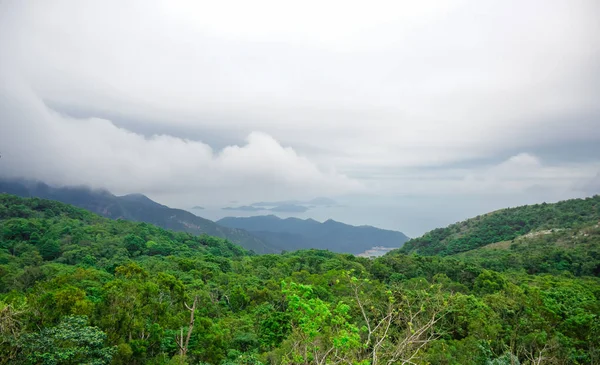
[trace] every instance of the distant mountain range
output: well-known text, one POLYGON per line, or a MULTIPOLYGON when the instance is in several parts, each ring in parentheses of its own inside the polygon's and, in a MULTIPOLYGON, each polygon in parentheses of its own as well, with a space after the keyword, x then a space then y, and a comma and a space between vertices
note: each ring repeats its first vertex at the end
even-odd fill
POLYGON ((156 202, 141 194, 133 194, 122 196, 116 196, 105 190, 95 190, 85 187, 52 187, 41 182, 22 180, 0 180, 0 193, 6 193, 24 197, 36 197, 60 201, 77 206, 109 218, 150 223, 166 229, 188 232, 194 234, 205 234, 225 238, 247 249, 261 254, 281 252, 281 250, 266 243, 258 237, 240 229, 221 226, 210 220, 202 218, 184 210, 171 208, 156 202))
POLYGON ((369 226, 352 226, 332 220, 328 220, 322 223, 312 219, 304 219, 292 218, 282 219, 273 215, 242 218, 227 217, 217 221, 220 225, 232 228, 244 229, 257 236, 268 244, 289 251, 312 247, 329 250, 336 252, 358 254, 377 246, 394 247, 401 247, 409 238, 401 232, 381 229, 369 226))
MULTIPOLYGON (((305 220, 295 218, 281 219, 273 215, 247 218, 224 218, 216 222, 197 216, 185 210, 171 208, 156 202, 142 194, 133 194, 117 196, 106 190, 96 190, 85 187, 52 187, 42 182, 19 179, 0 179, 0 193, 6 193, 24 197, 36 197, 55 200, 82 208, 112 219, 122 219, 153 224, 163 228, 195 234, 204 234, 224 238, 245 248, 260 254, 275 253, 313 248, 330 250, 336 252, 359 254, 375 246, 400 247, 408 238, 401 232, 384 230, 368 226, 356 227, 331 220, 321 223, 311 219, 305 220)), ((313 203, 336 203, 326 198, 316 198, 313 203)), ((259 205, 268 203, 256 203, 259 205)))

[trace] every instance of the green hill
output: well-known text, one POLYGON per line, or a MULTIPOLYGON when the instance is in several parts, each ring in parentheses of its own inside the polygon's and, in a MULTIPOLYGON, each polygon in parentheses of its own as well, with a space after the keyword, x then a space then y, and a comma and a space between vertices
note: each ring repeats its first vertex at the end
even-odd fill
POLYGON ((226 240, 205 235, 197 236, 187 233, 169 231, 149 224, 104 218, 85 210, 55 201, 33 198, 24 199, 12 195, 0 194, 0 262, 9 266, 0 266, 0 290, 10 285, 11 280, 22 280, 35 282, 39 273, 28 276, 14 276, 9 274, 17 266, 31 267, 46 261, 71 265, 82 264, 98 266, 108 270, 139 256, 197 255, 204 254, 227 257, 250 255, 248 251, 226 240))
POLYGON ((577 276, 600 276, 600 224, 592 223, 575 228, 543 230, 529 233, 509 241, 498 242, 452 256, 465 262, 469 262, 485 268, 497 271, 524 270, 530 274, 550 273, 557 274, 567 271, 577 276))
POLYGON ((256 253, 275 253, 281 250, 267 244, 255 236, 244 230, 221 226, 210 220, 195 215, 185 210, 171 208, 156 202, 141 194, 132 194, 121 196, 116 196, 105 190, 95 190, 85 187, 53 187, 37 181, 0 179, 0 193, 14 194, 23 197, 35 197, 55 200, 85 209, 111 219, 122 219, 153 224, 166 229, 191 233, 197 235, 204 234, 224 238, 256 253))
POLYGON ((467 251, 493 243, 505 241, 509 241, 532 232, 551 229, 558 229, 575 228, 592 223, 597 223, 600 219, 600 196, 596 195, 592 198, 567 200, 552 204, 546 203, 499 210, 454 224, 444 228, 438 228, 427 233, 421 237, 412 239, 405 243, 400 251, 404 253, 417 253, 423 255, 438 255, 445 256, 467 251))
POLYGON ((591 249, 588 256, 545 255, 527 267, 509 262, 492 269, 494 258, 484 256, 489 253, 535 248, 531 240, 551 239, 550 247, 596 247, 597 227, 590 224, 548 233, 544 231, 509 242, 502 242, 452 257, 407 255, 398 252, 373 259, 319 250, 308 250, 278 254, 255 255, 223 239, 165 230, 149 224, 110 219, 55 201, 0 194, 0 364, 192 365, 391 364, 403 363, 445 365, 514 364, 550 363, 555 364, 597 364, 598 355, 600 306, 600 279, 593 266, 576 266, 584 259, 599 258, 591 249))

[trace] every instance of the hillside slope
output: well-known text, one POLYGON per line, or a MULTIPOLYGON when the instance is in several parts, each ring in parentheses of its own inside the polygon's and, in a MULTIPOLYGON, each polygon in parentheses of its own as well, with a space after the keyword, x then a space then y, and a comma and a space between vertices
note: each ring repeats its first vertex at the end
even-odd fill
POLYGON ((494 243, 472 250, 450 256, 465 262, 472 263, 485 268, 497 271, 524 270, 529 274, 553 273, 557 274, 566 270, 576 276, 600 276, 600 223, 590 223, 577 228, 544 230, 534 232, 518 237, 513 240, 494 243))
POLYGON ((330 219, 322 223, 312 219, 305 220, 294 218, 282 219, 273 215, 242 218, 228 217, 217 221, 218 224, 233 228, 245 229, 271 245, 279 247, 289 251, 310 248, 327 249, 335 252, 359 254, 375 246, 396 247, 401 247, 409 238, 401 232, 381 229, 369 226, 354 226, 335 221, 330 219))
POLYGON ((224 239, 165 230, 146 223, 111 219, 56 201, 0 194, 0 365, 25 364, 222 364, 260 364, 315 363, 302 360, 307 348, 326 363, 368 364, 375 357, 385 364, 399 363, 396 349, 409 346, 412 363, 460 365, 500 364, 532 364, 531 359, 555 359, 554 364, 596 364, 599 339, 598 320, 600 313, 600 277, 557 274, 528 275, 524 270, 501 272, 485 269, 456 257, 423 256, 398 254, 371 259, 319 250, 305 250, 274 255, 254 255, 224 239), (182 331, 190 337, 187 355, 181 356, 182 331), (369 327, 382 330, 367 333, 369 327))
POLYGON ((195 234, 204 234, 224 238, 245 248, 262 254, 279 252, 280 250, 267 244, 255 236, 243 230, 221 226, 210 220, 202 218, 184 210, 171 208, 155 202, 141 194, 133 194, 122 196, 116 196, 105 190, 94 190, 84 187, 67 187, 55 188, 40 182, 21 180, 0 180, 0 193, 6 193, 24 197, 35 197, 54 200, 73 205, 112 219, 122 219, 153 224, 163 228, 195 234))
POLYGON ((174 232, 141 222, 109 219, 83 209, 57 201, 37 198, 23 198, 7 194, 0 194, 0 262, 7 263, 26 257, 33 263, 39 263, 39 259, 70 264, 81 261, 108 267, 141 255, 149 256, 193 253, 198 254, 202 253, 229 257, 251 255, 248 251, 224 239, 203 235, 197 236, 182 232, 174 232))
POLYGON ((552 204, 538 204, 504 209, 496 211, 428 232, 421 237, 409 240, 402 248, 401 253, 417 253, 423 255, 450 255, 467 251, 493 243, 505 241, 509 241, 534 231, 549 229, 574 228, 600 221, 600 196, 596 195, 592 198, 567 200, 552 204))

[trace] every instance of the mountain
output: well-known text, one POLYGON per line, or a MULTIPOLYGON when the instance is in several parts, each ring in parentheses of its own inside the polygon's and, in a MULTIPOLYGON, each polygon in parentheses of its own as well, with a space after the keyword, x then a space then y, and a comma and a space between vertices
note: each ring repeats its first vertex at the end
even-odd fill
MULTIPOLYGON (((247 256, 252 253, 227 240, 206 235, 195 235, 185 232, 175 232, 140 222, 124 221, 116 221, 78 207, 54 200, 35 198, 24 198, 14 195, 0 193, 0 253, 3 257, 0 261, 4 264, 10 260, 17 260, 14 256, 7 259, 6 253, 18 254, 18 245, 26 242, 30 246, 21 247, 21 254, 32 253, 33 245, 43 260, 50 261, 56 259, 64 263, 69 261, 66 257, 88 257, 92 261, 104 255, 111 255, 116 261, 143 256, 170 255, 174 254, 187 255, 207 254, 230 257, 247 256)), ((127 198, 140 199, 150 204, 157 204, 146 198, 137 194, 127 198)), ((106 266, 111 264, 107 261, 102 261, 106 266)))
POLYGON ((282 219, 273 215, 242 218, 226 217, 216 222, 221 225, 232 228, 244 229, 257 236, 272 246, 280 247, 288 251, 311 248, 327 249, 336 252, 359 254, 375 246, 400 247, 409 238, 400 232, 380 229, 369 226, 354 226, 330 220, 321 223, 311 219, 304 220, 296 218, 282 219))
POLYGON ((227 239, 247 249, 261 254, 278 252, 281 250, 267 244, 257 237, 244 230, 225 227, 181 209, 174 209, 158 203, 141 194, 132 194, 121 196, 116 196, 105 190, 95 190, 85 187, 52 187, 41 182, 22 180, 0 180, 0 193, 6 193, 24 197, 35 197, 55 200, 82 208, 112 219, 122 219, 153 224, 163 228, 195 234, 206 234, 227 239))
POLYGON ((571 199, 552 204, 545 203, 504 209, 496 211, 428 232, 421 237, 409 240, 402 248, 401 253, 417 253, 423 255, 438 255, 445 256, 467 251, 497 242, 509 241, 533 232, 555 229, 573 229, 587 224, 596 223, 600 220, 600 196, 596 196, 584 199, 571 199))
MULTIPOLYGON (((304 358, 309 351, 325 363, 369 364, 376 357, 381 364, 399 363, 398 351, 415 364, 597 364, 600 309, 600 257, 598 253, 599 223, 586 223, 573 228, 533 231, 512 241, 503 241, 450 257, 391 254, 372 259, 320 250, 304 250, 276 255, 254 255, 225 239, 166 230, 146 223, 110 219, 57 201, 0 194, 0 357, 0 364, 263 364, 312 363, 304 358), (188 353, 181 357, 181 343, 188 353)), ((338 222, 286 220, 280 224, 298 228, 302 224, 339 226, 338 222)), ((123 199, 153 206, 144 196, 131 195, 123 199)), ((268 217, 269 225, 282 220, 268 217)))

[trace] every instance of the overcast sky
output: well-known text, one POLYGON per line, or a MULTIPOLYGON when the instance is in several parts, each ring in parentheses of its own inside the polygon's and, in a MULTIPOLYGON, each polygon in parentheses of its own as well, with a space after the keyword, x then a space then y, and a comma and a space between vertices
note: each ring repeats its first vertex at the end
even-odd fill
POLYGON ((600 194, 600 3, 596 0, 458 1, 31 1, 3 0, 0 9, 0 176, 36 178, 52 184, 85 185, 106 188, 117 194, 139 192, 173 207, 205 206, 208 219, 232 213, 216 208, 262 201, 331 197, 341 202, 345 208, 312 210, 300 216, 395 228, 411 235, 500 207, 600 194))

